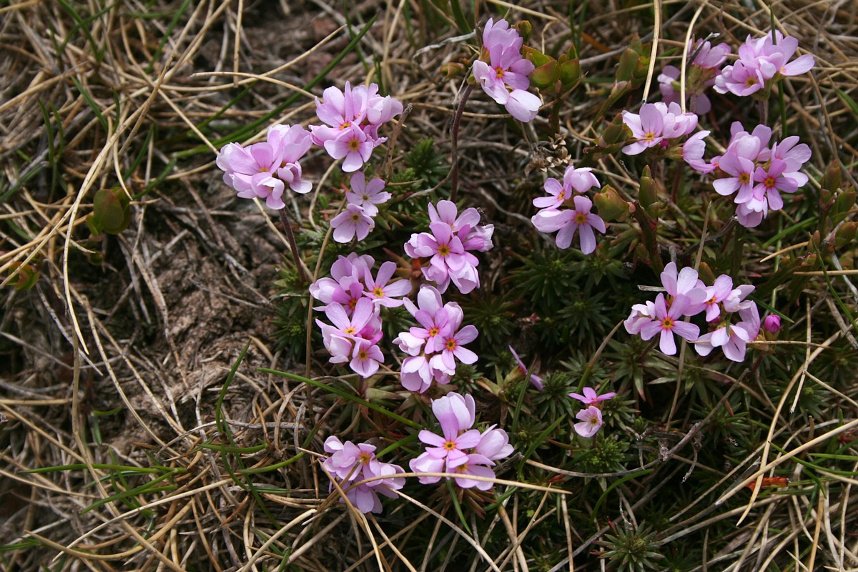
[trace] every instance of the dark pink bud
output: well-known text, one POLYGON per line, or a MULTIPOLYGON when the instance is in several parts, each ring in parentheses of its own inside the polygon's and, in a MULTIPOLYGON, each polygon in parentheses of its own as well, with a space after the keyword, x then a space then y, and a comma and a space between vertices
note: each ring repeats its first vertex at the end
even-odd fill
POLYGON ((779 316, 772 314, 766 316, 763 322, 763 326, 766 331, 770 333, 776 333, 780 330, 781 326, 781 321, 779 316))

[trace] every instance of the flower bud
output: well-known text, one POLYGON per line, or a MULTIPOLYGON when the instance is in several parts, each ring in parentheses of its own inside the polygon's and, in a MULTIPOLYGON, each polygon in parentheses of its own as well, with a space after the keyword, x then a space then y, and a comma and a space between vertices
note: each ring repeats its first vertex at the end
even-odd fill
POLYGON ((546 89, 554 84, 559 74, 557 62, 552 60, 547 63, 535 68, 530 77, 530 80, 533 85, 541 89, 546 89))
POLYGON ((531 23, 527 20, 522 20, 515 24, 515 28, 526 42, 529 38, 533 28, 531 23))
POLYGON ((855 239, 858 232, 858 222, 850 221, 842 224, 838 227, 835 236, 835 248, 842 249, 848 247, 855 239))
POLYGON ((781 320, 779 316, 774 314, 769 314, 764 318, 763 323, 763 328, 768 332, 773 334, 779 332, 781 325, 781 320))
POLYGON ((624 200, 613 187, 607 185, 592 198, 598 210, 599 214, 607 221, 621 221, 626 219, 629 213, 629 206, 628 202, 624 200))
POLYGON ((649 210, 658 200, 658 192, 656 182, 651 176, 651 171, 648 165, 645 166, 640 180, 639 195, 639 201, 641 205, 645 210, 649 210))
POLYGON ((621 56, 616 73, 616 82, 630 81, 634 78, 634 74, 640 60, 640 55, 630 48, 627 48, 621 56))
POLYGON ((836 159, 830 163, 828 165, 820 183, 821 188, 834 192, 840 188, 842 181, 840 164, 836 159))
POLYGON ((447 79, 451 79, 459 77, 465 70, 465 66, 458 62, 448 62, 441 65, 439 70, 447 79))

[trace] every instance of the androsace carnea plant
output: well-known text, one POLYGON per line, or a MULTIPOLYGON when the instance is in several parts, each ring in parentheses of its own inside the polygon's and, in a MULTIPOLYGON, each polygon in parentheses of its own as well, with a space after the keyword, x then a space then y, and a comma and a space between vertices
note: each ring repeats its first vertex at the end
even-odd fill
POLYGON ((20 2, 4 7, 0 112, 0 133, 0 275, 7 290, 0 347, 0 569, 329 570, 849 570, 858 568, 854 483, 858 475, 856 210, 858 24, 846 2, 665 2, 628 7, 604 2, 437 3, 163 3, 20 2))

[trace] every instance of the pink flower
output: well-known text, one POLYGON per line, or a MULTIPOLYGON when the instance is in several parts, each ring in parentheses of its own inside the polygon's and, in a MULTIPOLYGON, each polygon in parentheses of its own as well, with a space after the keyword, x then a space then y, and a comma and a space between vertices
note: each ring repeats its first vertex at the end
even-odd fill
POLYGON ((580 436, 586 438, 592 438, 599 430, 603 423, 601 411, 598 407, 590 406, 578 412, 575 417, 580 421, 574 424, 574 431, 580 436))
POLYGON ((736 362, 742 362, 745 357, 747 343, 755 339, 759 333, 760 327, 760 319, 756 304, 752 303, 738 311, 742 321, 736 324, 731 324, 729 320, 712 332, 700 336, 694 346, 697 353, 703 356, 709 355, 714 347, 719 347, 723 350, 725 357, 736 362))
POLYGON ((353 370, 364 378, 374 374, 383 360, 383 356, 375 344, 381 339, 381 322, 375 306, 372 301, 362 297, 356 304, 353 314, 349 316, 344 307, 336 303, 329 303, 325 308, 325 315, 334 325, 327 324, 317 319, 316 322, 322 331, 323 342, 331 357, 329 361, 333 363, 348 363, 353 370))
MULTIPOLYGON (((764 195, 769 210, 780 210, 783 206, 783 199, 778 192, 794 193, 797 189, 797 183, 791 178, 784 176, 786 165, 784 161, 775 159, 770 162, 768 169, 758 166, 754 173, 754 180, 758 183, 753 189, 752 196, 760 196, 764 195)), ((751 201, 751 197, 737 196, 735 200, 738 203, 751 201)))
POLYGON ((368 378, 375 374, 379 368, 380 363, 384 362, 384 357, 378 346, 368 340, 362 339, 356 340, 352 354, 352 358, 349 364, 352 370, 359 374, 363 378, 368 378))
POLYGON ((635 335, 639 334, 644 325, 652 321, 655 315, 655 307, 653 302, 648 301, 643 304, 636 304, 632 306, 632 310, 630 315, 624 322, 625 329, 630 334, 635 335))
POLYGON ((396 263, 389 261, 382 264, 375 279, 368 270, 365 276, 365 282, 366 288, 364 295, 372 300, 378 305, 389 307, 396 307, 401 306, 404 302, 400 298, 406 295, 410 292, 412 287, 409 280, 402 279, 389 283, 397 267, 396 263))
MULTIPOLYGON (((513 452, 506 432, 493 426, 482 433, 472 428, 475 421, 475 403, 470 395, 463 396, 453 392, 432 402, 432 409, 441 426, 442 436, 422 429, 418 435, 419 440, 428 446, 425 452, 409 463, 411 470, 420 473, 452 473, 454 481, 461 489, 474 487, 487 491, 493 484, 489 481, 468 479, 469 475, 487 478, 495 478, 494 472, 490 467, 494 465, 494 461, 507 457, 513 452)), ((423 484, 437 483, 441 477, 425 476, 418 479, 423 484)))
POLYGON ((679 319, 685 314, 690 302, 688 297, 684 296, 675 297, 668 310, 663 293, 659 294, 654 304, 655 314, 652 321, 643 325, 640 331, 642 339, 649 340, 659 333, 660 337, 659 348, 665 355, 673 355, 677 352, 674 338, 674 333, 689 341, 696 341, 699 335, 699 328, 695 325, 679 319))
POLYGON ((642 104, 639 115, 624 111, 622 115, 624 124, 630 129, 636 141, 622 148, 623 153, 630 155, 637 155, 649 148, 659 144, 662 140, 664 127, 664 116, 655 104, 642 104))
POLYGON ((226 144, 220 151, 216 161, 218 167, 224 171, 224 181, 236 190, 239 197, 264 199, 268 207, 277 210, 282 209, 285 205, 282 198, 286 185, 296 192, 305 193, 311 189, 311 183, 303 180, 301 167, 299 161, 308 150, 310 142, 310 134, 300 125, 291 126, 275 125, 268 130, 268 140, 245 147, 237 143, 226 144))
POLYGON ((473 341, 479 335, 476 327, 472 325, 466 325, 460 329, 461 318, 457 319, 448 321, 444 329, 439 336, 443 344, 441 352, 433 356, 430 361, 431 366, 450 375, 455 374, 456 366, 456 360, 466 364, 474 364, 479 357, 473 352, 463 346, 473 341))
POLYGON ((492 248, 493 225, 479 225, 480 219, 479 211, 474 208, 467 208, 459 215, 455 203, 448 200, 439 200, 437 205, 429 204, 428 211, 430 222, 443 222, 449 225, 453 233, 460 239, 465 250, 486 252, 492 248))
POLYGON ((408 357, 403 360, 401 369, 400 382, 407 390, 419 393, 425 393, 431 386, 433 382, 440 385, 450 384, 451 376, 438 369, 433 368, 425 354, 421 354, 408 357))
POLYGON ((495 464, 482 455, 476 454, 469 454, 451 463, 448 460, 447 467, 447 471, 455 473, 462 476, 453 477, 454 482, 461 488, 476 488, 483 491, 490 490, 494 484, 490 481, 478 480, 466 478, 469 476, 475 476, 487 478, 495 478, 495 473, 489 466, 495 464))
POLYGON ((705 150, 705 145, 704 138, 711 133, 708 131, 699 131, 687 139, 682 148, 682 159, 694 170, 704 174, 708 174, 714 170, 715 166, 706 162, 703 158, 705 150))
POLYGON ((581 253, 590 254, 596 249, 596 243, 594 229, 603 234, 607 231, 604 221, 598 215, 591 213, 592 203, 588 198, 581 196, 574 196, 573 201, 575 210, 565 209, 561 210, 543 209, 530 219, 539 231, 549 233, 557 231, 556 243, 559 248, 564 249, 569 247, 576 232, 579 234, 581 253))
POLYGON ((479 214, 475 209, 466 209, 458 218, 455 205, 449 201, 439 201, 437 207, 430 204, 429 209, 431 233, 414 233, 405 245, 405 252, 412 258, 429 259, 429 264, 423 264, 421 269, 425 278, 438 284, 439 291, 444 292, 451 281, 463 293, 468 293, 479 286, 480 282, 477 270, 478 260, 469 250, 485 251, 492 247, 491 239, 493 231, 493 225, 478 226, 479 214))
POLYGON ((510 28, 509 23, 505 20, 501 19, 496 22, 491 18, 487 22, 483 31, 482 40, 484 49, 489 50, 499 47, 504 49, 519 50, 523 44, 523 40, 516 29, 510 28))
POLYGON ((663 285, 671 300, 678 297, 687 297, 687 304, 684 311, 686 316, 692 316, 704 310, 704 305, 707 295, 704 283, 698 277, 698 272, 690 267, 684 267, 678 272, 675 262, 669 262, 659 276, 663 285))
POLYGON ((725 66, 716 80, 715 89, 720 93, 730 92, 736 95, 743 96, 751 95, 764 87, 767 81, 774 79, 778 76, 791 76, 800 75, 810 70, 815 64, 813 56, 808 53, 790 62, 797 49, 798 43, 794 37, 785 37, 777 30, 774 35, 776 42, 772 38, 772 34, 767 34, 761 38, 748 37, 743 45, 738 49, 739 60, 732 65, 725 66))
POLYGON ((346 200, 351 204, 362 207, 364 211, 368 216, 373 217, 377 215, 378 209, 376 205, 385 203, 393 196, 387 192, 382 192, 385 187, 384 181, 379 178, 374 178, 367 183, 365 179, 364 173, 359 171, 352 175, 350 181, 350 190, 346 192, 346 200))
POLYGON ((534 68, 533 63, 521 56, 521 48, 523 41, 516 30, 510 28, 506 20, 499 20, 496 25, 491 18, 486 25, 483 35, 483 56, 488 62, 482 59, 475 61, 472 68, 474 77, 486 93, 499 104, 504 106, 513 117, 525 123, 535 119, 541 104, 539 97, 527 91, 530 84, 529 77, 534 68))
POLYGON ((599 396, 594 388, 588 387, 583 387, 583 395, 576 393, 569 393, 568 396, 581 402, 588 407, 591 406, 600 407, 600 403, 603 401, 609 400, 616 396, 616 392, 609 392, 599 396))
MULTIPOLYGON (((371 512, 380 513, 382 508, 378 494, 394 499, 397 495, 393 491, 401 489, 405 483, 405 479, 395 476, 404 472, 402 468, 397 465, 379 462, 374 453, 375 447, 367 443, 360 443, 356 445, 350 441, 343 442, 333 435, 324 442, 324 450, 331 455, 323 458, 322 465, 331 479, 336 479, 351 503, 363 513, 371 512), (364 480, 382 476, 388 477, 360 484, 353 484, 364 480)), ((334 489, 332 484, 329 490, 334 489)))
MULTIPOLYGON (((730 46, 723 43, 714 47, 707 41, 698 40, 689 46, 689 54, 696 54, 689 64, 686 79, 686 92, 689 97, 689 107, 692 112, 699 115, 708 113, 712 107, 709 99, 704 92, 707 88, 715 84, 715 76, 718 72, 718 68, 723 64, 730 52, 730 46)), ((665 103, 679 103, 679 99, 675 85, 679 81, 680 69, 670 65, 665 67, 658 77, 660 91, 665 103)))
POLYGON ((443 304, 440 293, 433 286, 423 285, 419 290, 417 298, 418 305, 416 306, 408 299, 404 300, 406 308, 422 327, 411 327, 408 334, 425 344, 425 350, 427 354, 433 354, 442 351, 444 347, 443 334, 449 330, 448 323, 460 324, 463 318, 463 313, 460 306, 453 302, 443 304))
POLYGON ((509 438, 507 432, 492 425, 482 433, 479 441, 474 450, 478 454, 492 461, 500 460, 507 457, 512 454, 514 450, 513 446, 509 444, 509 438))
POLYGON ((720 275, 715 281, 712 287, 706 287, 706 294, 707 298, 705 303, 706 309, 706 321, 711 322, 716 320, 720 317, 721 313, 720 303, 724 301, 729 296, 733 290, 732 283, 732 278, 727 275, 720 275))
POLYGON ((589 189, 599 186, 599 182, 593 174, 591 168, 574 168, 571 164, 565 170, 562 184, 556 179, 552 178, 548 178, 544 185, 544 189, 551 196, 545 197, 539 197, 533 200, 534 207, 542 208, 558 208, 571 199, 574 193, 586 193, 589 189))
POLYGON ((310 127, 313 143, 324 147, 334 159, 344 159, 343 169, 346 173, 358 170, 370 157, 373 149, 384 142, 386 138, 378 136, 378 130, 380 126, 402 112, 403 108, 399 101, 390 97, 382 97, 377 94, 379 88, 375 83, 368 86, 359 85, 353 88, 346 82, 344 92, 333 86, 324 90, 322 101, 316 100, 317 117, 326 125, 310 127))
MULTIPOLYGON (((427 430, 421 430, 418 435, 419 440, 430 447, 417 458, 410 462, 410 466, 414 472, 444 472, 447 465, 467 457, 466 450, 475 447, 479 442, 481 437, 479 431, 472 429, 475 419, 475 403, 470 395, 462 396, 454 391, 443 397, 432 401, 432 409, 441 426, 442 436, 427 430)), ((427 484, 438 482, 441 477, 420 477, 420 483, 427 484)))
POLYGON ((716 191, 723 196, 729 196, 738 190, 740 197, 750 193, 753 186, 753 178, 755 167, 755 162, 766 144, 758 137, 753 135, 741 134, 734 137, 723 156, 719 158, 718 165, 719 170, 731 176, 717 179, 713 184, 716 191))
MULTIPOLYGON (((511 345, 508 346, 519 371, 522 375, 527 375, 528 368, 511 345)), ((531 372, 530 377, 531 383, 535 386, 537 390, 542 391, 544 386, 544 379, 531 372)))
POLYGON ((270 127, 267 134, 267 141, 273 148, 275 156, 279 157, 280 163, 276 170, 277 176, 294 191, 303 194, 309 192, 312 187, 311 183, 302 179, 302 170, 298 161, 306 154, 312 144, 310 132, 300 125, 294 125, 290 126, 277 124, 270 127))
POLYGON ((352 124, 334 139, 329 139, 324 142, 324 147, 333 159, 344 159, 342 167, 343 171, 348 172, 354 172, 361 168, 365 162, 369 160, 374 146, 372 140, 368 138, 365 132, 353 124, 352 124))
POLYGON ((443 352, 448 351, 447 344, 456 345, 453 349, 453 357, 457 357, 456 350, 470 360, 469 350, 459 347, 470 334, 475 333, 476 329, 471 332, 468 327, 456 332, 464 317, 461 308, 457 303, 450 302, 443 304, 439 291, 429 285, 423 285, 418 293, 416 306, 408 299, 403 300, 406 308, 418 322, 421 327, 411 327, 408 332, 400 332, 394 341, 402 351, 409 355, 402 363, 400 382, 408 390, 423 393, 434 383, 447 384, 455 370, 455 361, 452 372, 444 363, 443 352), (452 343, 447 339, 453 335, 452 343))
POLYGON ((246 148, 236 143, 230 143, 223 147, 219 153, 216 164, 224 171, 224 181, 235 189, 240 198, 257 198, 264 199, 268 207, 277 210, 284 208, 285 204, 282 199, 285 185, 276 175, 276 171, 279 161, 274 149, 268 142, 254 144, 246 148))
POLYGON ((373 219, 367 215, 362 207, 352 204, 348 204, 343 211, 331 220, 331 227, 335 229, 333 235, 335 241, 341 243, 346 243, 351 241, 355 237, 359 240, 363 240, 375 226, 373 219))
MULTIPOLYGON (((360 255, 352 253, 347 256, 339 256, 331 268, 331 277, 323 277, 311 284, 309 290, 312 296, 326 305, 332 302, 342 305, 348 316, 351 314, 360 298, 364 297, 364 291, 366 287, 363 282, 374 264, 373 258, 368 255, 360 255)), ((316 309, 324 311, 324 306, 316 309)))

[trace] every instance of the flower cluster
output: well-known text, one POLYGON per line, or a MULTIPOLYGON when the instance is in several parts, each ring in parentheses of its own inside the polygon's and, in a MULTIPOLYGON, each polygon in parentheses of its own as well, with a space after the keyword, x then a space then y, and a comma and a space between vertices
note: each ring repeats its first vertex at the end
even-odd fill
MULTIPOLYGON (((495 474, 491 467, 495 465, 495 461, 505 458, 512 454, 513 450, 506 432, 493 426, 482 432, 472 428, 475 422, 475 401, 470 395, 463 396, 454 392, 432 401, 432 410, 440 425, 442 434, 438 435, 427 430, 421 430, 418 435, 419 440, 427 446, 426 451, 408 464, 414 473, 453 473, 461 476, 452 477, 460 488, 476 488, 486 491, 492 487, 492 481, 477 480, 467 477, 472 476, 494 478, 495 474)), ((441 477, 435 476, 419 477, 421 484, 437 483, 441 477)))
POLYGON ((575 168, 570 164, 565 171, 562 183, 554 178, 548 178, 543 187, 550 196, 533 199, 533 204, 541 210, 530 219, 538 231, 548 233, 557 232, 555 241, 559 248, 564 249, 569 247, 576 233, 578 234, 581 251, 585 254, 591 254, 596 248, 595 230, 603 234, 607 231, 603 218, 591 212, 593 202, 583 194, 600 184, 589 168, 575 168), (560 208, 564 206, 571 208, 560 208))
POLYGON ((737 205, 736 215, 740 224, 750 228, 758 226, 770 211, 780 210, 784 204, 780 192, 792 193, 808 182, 808 176, 799 170, 812 157, 809 146, 800 142, 798 136, 790 136, 781 141, 768 146, 772 136, 772 129, 764 125, 759 125, 749 134, 739 122, 734 122, 731 127, 731 139, 724 154, 711 159, 710 170, 715 172, 714 188, 721 196, 730 196, 736 193, 734 201, 737 205))
POLYGON ((302 179, 302 170, 299 161, 306 153, 312 144, 310 132, 299 125, 278 125, 271 126, 268 130, 266 141, 255 143, 245 147, 237 143, 230 143, 224 146, 218 154, 216 161, 217 166, 224 171, 223 180, 234 189, 239 197, 251 199, 255 198, 264 199, 269 208, 277 210, 284 208, 283 194, 287 185, 292 190, 302 194, 310 191, 311 183, 302 179))
POLYGON ((708 355, 714 347, 721 347, 726 357, 730 360, 740 362, 744 360, 747 342, 756 338, 760 329, 760 319, 756 304, 746 299, 755 288, 750 285, 742 285, 734 288, 732 278, 726 275, 719 276, 711 286, 706 286, 698 277, 698 272, 688 266, 677 272, 676 264, 670 262, 661 274, 661 281, 666 293, 659 293, 656 300, 634 305, 631 313, 624 323, 627 332, 647 340, 659 335, 659 349, 667 355, 674 355, 676 351, 675 334, 693 343, 698 355, 708 355), (705 319, 713 330, 700 336, 700 327, 682 318, 689 318, 705 312, 705 319), (731 323, 735 313, 742 319, 736 324, 731 323))
POLYGON ((397 497, 393 491, 401 489, 405 483, 405 478, 395 476, 405 472, 397 465, 378 461, 375 455, 375 446, 365 443, 354 444, 350 441, 341 442, 336 436, 329 436, 324 443, 324 450, 331 456, 324 458, 322 465, 331 479, 335 479, 344 490, 349 501, 363 513, 371 512, 380 513, 382 508, 378 494, 391 498, 397 497), (360 481, 377 478, 365 483, 360 481))
MULTIPOLYGON (((704 91, 714 85, 722 65, 732 50, 725 42, 712 47, 709 41, 699 40, 689 46, 689 56, 693 56, 689 65, 686 78, 686 91, 689 97, 689 107, 692 112, 699 115, 707 114, 711 109, 711 103, 704 91)), ((679 103, 679 83, 680 69, 672 65, 664 66, 662 73, 658 77, 660 92, 665 103, 679 103)))
POLYGON ((459 216, 455 203, 447 200, 440 200, 437 205, 429 204, 430 232, 414 233, 404 247, 407 255, 415 259, 420 259, 422 274, 428 280, 436 283, 440 292, 445 292, 451 281, 463 295, 480 286, 479 275, 476 268, 479 261, 470 251, 488 251, 493 247, 492 238, 494 229, 493 225, 479 225, 481 214, 474 208, 465 209, 459 216))
POLYGON ((601 411, 601 403, 616 396, 616 392, 610 392, 600 395, 592 387, 585 387, 582 389, 583 395, 573 392, 568 394, 569 397, 579 401, 586 407, 575 415, 579 422, 574 424, 574 430, 580 436, 586 438, 592 438, 599 430, 603 423, 601 411))
POLYGON ((325 312, 326 317, 334 325, 315 320, 322 332, 324 344, 331 356, 330 363, 348 363, 352 370, 365 378, 372 376, 384 359, 378 344, 382 337, 380 307, 394 307, 402 305, 401 297, 407 295, 411 289, 410 281, 402 279, 391 281, 396 269, 396 263, 388 261, 383 263, 374 278, 371 272, 375 262, 371 256, 352 253, 347 257, 340 256, 331 269, 331 276, 319 279, 310 286, 310 294, 325 305, 316 309, 325 312))
POLYGON ((373 83, 368 86, 359 85, 353 88, 347 81, 343 91, 336 87, 330 87, 324 90, 322 101, 316 100, 316 116, 326 125, 310 126, 312 141, 317 145, 324 147, 331 157, 338 160, 343 159, 342 169, 346 172, 353 172, 359 169, 370 159, 373 149, 385 142, 388 138, 378 136, 379 127, 403 112, 403 106, 396 98, 378 96, 378 85, 373 83))
POLYGON ((420 287, 417 297, 417 306, 408 299, 404 299, 405 307, 417 321, 419 325, 399 334, 394 341, 408 357, 403 360, 401 371, 401 383, 407 390, 423 393, 430 387, 433 381, 439 384, 447 384, 455 373, 457 360, 467 364, 474 364, 478 359, 476 354, 463 346, 474 340, 479 333, 474 325, 462 326, 463 314, 461 307, 457 303, 451 302, 444 304, 437 289, 427 285, 420 287))
POLYGON ((491 18, 485 26, 482 38, 483 44, 482 57, 473 63, 473 75, 484 91, 499 104, 504 106, 513 117, 524 122, 532 121, 537 115, 541 102, 540 98, 526 90, 530 87, 529 75, 534 71, 534 64, 521 55, 523 40, 517 31, 504 20, 499 20, 496 24, 491 18))
POLYGON ((698 122, 697 115, 689 112, 683 113, 679 105, 674 102, 667 104, 660 102, 646 103, 641 106, 639 115, 624 110, 622 116, 624 124, 630 129, 634 142, 622 148, 622 152, 628 155, 637 155, 653 147, 668 149, 672 141, 680 139, 690 134, 696 129, 698 122))
POLYGON ((749 96, 767 87, 766 83, 780 76, 794 76, 804 74, 815 66, 815 61, 813 55, 805 54, 791 61, 798 47, 798 40, 790 36, 784 37, 778 30, 759 38, 748 37, 738 50, 739 58, 734 64, 725 66, 715 81, 715 90, 723 94, 729 92, 739 96, 749 96))
POLYGON ((346 205, 344 210, 330 221, 331 226, 334 230, 333 237, 336 242, 346 243, 355 238, 362 241, 375 226, 374 218, 378 213, 378 205, 386 202, 392 197, 389 192, 384 191, 385 185, 384 181, 378 177, 367 182, 363 171, 357 171, 350 177, 350 190, 346 192, 346 205))

